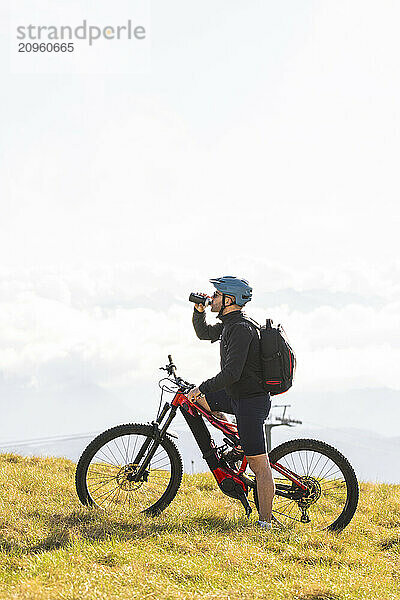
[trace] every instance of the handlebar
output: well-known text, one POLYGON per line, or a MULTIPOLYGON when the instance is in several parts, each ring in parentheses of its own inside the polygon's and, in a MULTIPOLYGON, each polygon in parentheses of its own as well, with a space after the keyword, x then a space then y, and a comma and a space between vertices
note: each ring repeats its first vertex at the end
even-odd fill
POLYGON ((174 364, 172 358, 173 357, 169 354, 168 356, 169 364, 167 365, 169 370, 171 371, 171 373, 175 375, 176 366, 174 364))
POLYGON ((168 358, 168 364, 164 367, 160 367, 160 370, 166 370, 169 376, 173 376, 174 380, 174 381, 179 387, 191 389, 192 388, 196 386, 184 380, 176 375, 176 366, 173 362, 172 356, 169 353, 168 358))

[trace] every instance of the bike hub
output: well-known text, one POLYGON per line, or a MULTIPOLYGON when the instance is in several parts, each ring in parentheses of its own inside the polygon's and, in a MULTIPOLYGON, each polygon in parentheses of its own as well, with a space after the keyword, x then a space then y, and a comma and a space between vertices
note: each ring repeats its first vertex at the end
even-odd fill
POLYGON ((140 485, 137 486, 138 487, 148 480, 149 471, 144 471, 139 482, 136 479, 136 475, 139 466, 134 464, 129 464, 121 467, 117 475, 116 480, 117 483, 120 488, 126 491, 131 491, 135 488, 131 485, 135 483, 140 485))
POLYGON ((321 487, 317 479, 309 476, 305 476, 300 478, 301 482, 307 485, 307 490, 301 498, 297 500, 301 513, 300 521, 303 523, 310 523, 311 521, 310 517, 307 512, 311 505, 313 505, 321 496, 321 487))

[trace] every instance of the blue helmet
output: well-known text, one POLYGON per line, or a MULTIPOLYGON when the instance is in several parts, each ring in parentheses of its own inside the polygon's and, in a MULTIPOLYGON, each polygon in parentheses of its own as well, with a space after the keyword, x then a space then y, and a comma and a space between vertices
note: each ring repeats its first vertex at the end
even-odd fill
POLYGON ((225 276, 213 279, 209 279, 216 289, 224 294, 235 296, 236 304, 243 307, 252 297, 252 289, 247 280, 238 278, 233 276, 225 276))

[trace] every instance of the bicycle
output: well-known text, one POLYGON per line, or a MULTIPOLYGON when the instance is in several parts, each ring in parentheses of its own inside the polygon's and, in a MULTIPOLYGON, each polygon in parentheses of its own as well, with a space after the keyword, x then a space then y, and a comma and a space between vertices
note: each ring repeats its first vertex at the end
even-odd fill
MULTIPOLYGON (((77 465, 75 481, 78 496, 83 505, 94 506, 107 510, 115 509, 122 514, 134 510, 153 516, 160 514, 174 499, 181 484, 183 473, 182 459, 173 439, 178 436, 168 430, 179 409, 191 431, 221 491, 228 496, 241 501, 248 518, 252 510, 249 502, 253 502, 258 510, 258 502, 255 477, 246 472, 247 461, 241 448, 236 424, 219 419, 194 401, 189 401, 186 395, 194 386, 176 375, 176 368, 169 354, 169 364, 160 368, 169 374, 160 380, 161 398, 156 419, 150 423, 118 425, 100 434, 84 450, 77 465), (223 445, 217 446, 213 440, 204 419, 224 434, 223 445), (164 391, 175 393, 172 401, 161 408, 164 391), (248 497, 252 491, 253 501, 248 497)), ((275 483, 276 491, 273 504, 273 519, 279 527, 295 521, 314 529, 340 532, 349 524, 357 508, 359 491, 356 475, 348 460, 335 448, 321 441, 310 439, 296 439, 283 443, 270 451, 269 458, 272 470, 276 472, 275 483)))

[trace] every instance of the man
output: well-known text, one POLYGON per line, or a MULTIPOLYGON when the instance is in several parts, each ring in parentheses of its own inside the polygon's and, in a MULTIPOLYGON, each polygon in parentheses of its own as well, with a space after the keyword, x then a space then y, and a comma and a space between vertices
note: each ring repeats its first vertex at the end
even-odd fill
POLYGON ((259 525, 267 530, 271 528, 273 498, 275 493, 275 487, 270 465, 266 452, 264 422, 268 415, 271 405, 269 394, 265 392, 261 384, 261 371, 258 333, 254 325, 245 319, 241 309, 252 298, 252 289, 246 280, 230 276, 210 280, 216 289, 212 298, 211 311, 218 312, 218 318, 223 322, 212 325, 206 324, 204 304, 196 304, 194 308, 193 323, 197 336, 201 339, 215 341, 220 340, 221 371, 215 376, 203 382, 189 393, 189 399, 195 399, 205 408, 215 414, 221 411, 235 415, 242 447, 251 470, 255 473, 257 484, 257 493, 259 501, 259 525))

